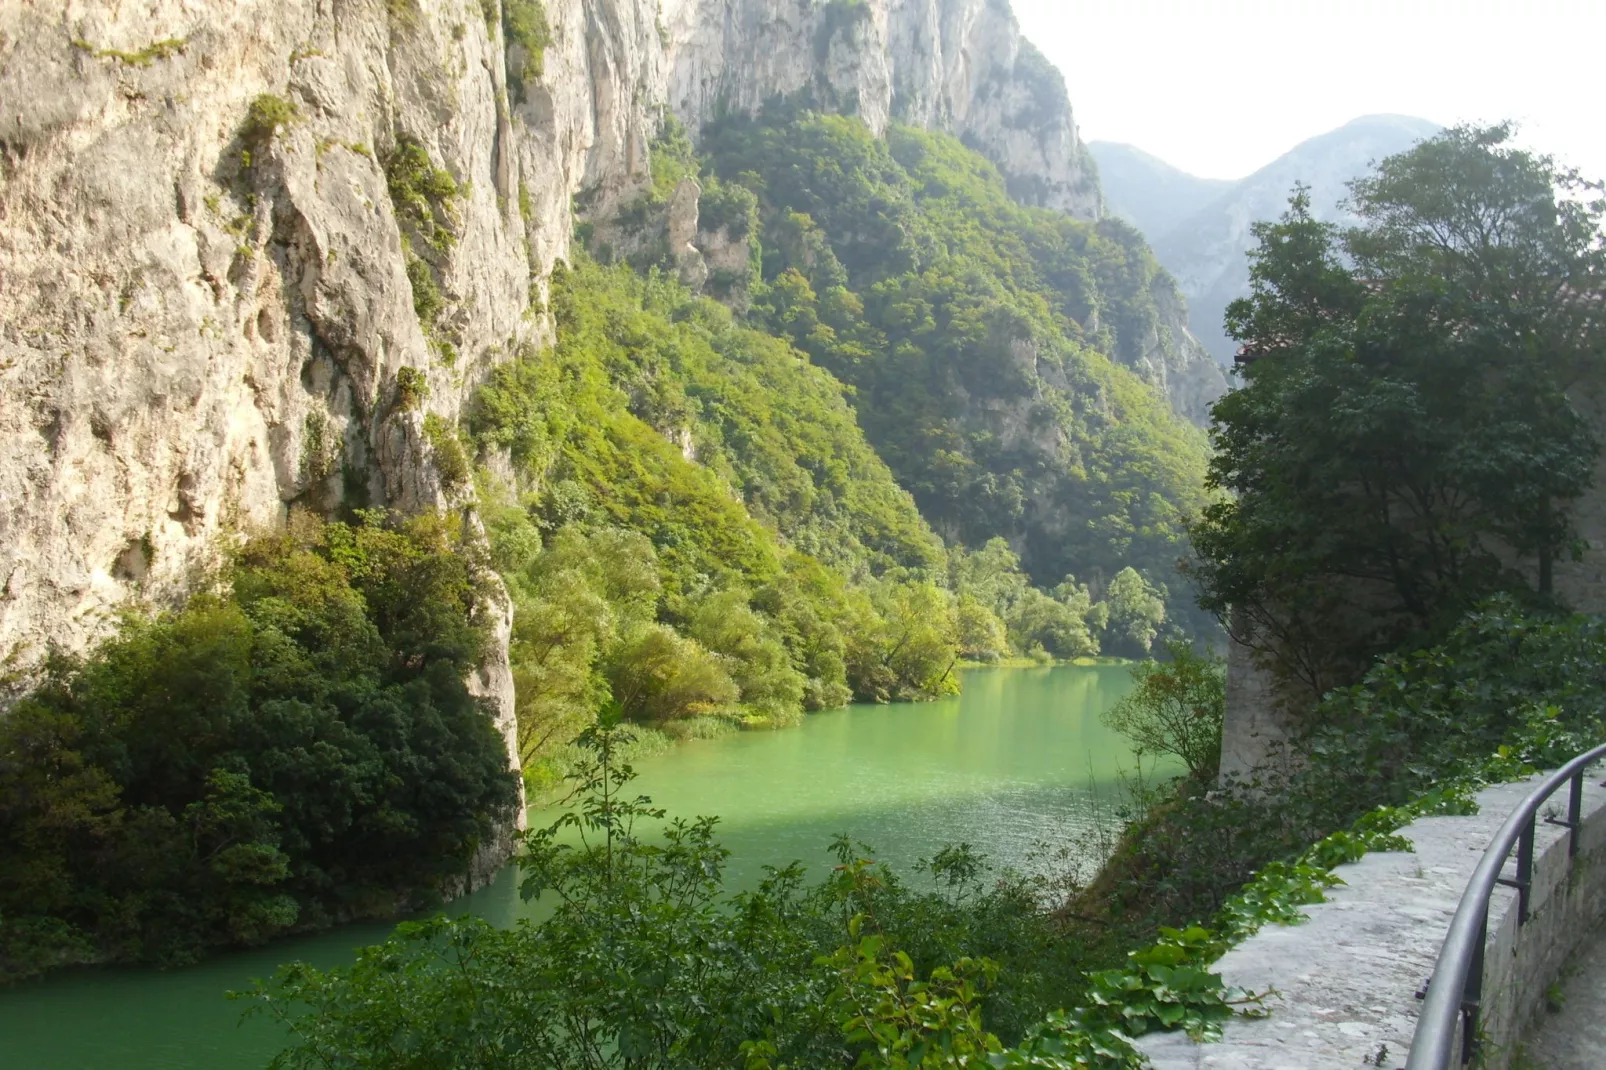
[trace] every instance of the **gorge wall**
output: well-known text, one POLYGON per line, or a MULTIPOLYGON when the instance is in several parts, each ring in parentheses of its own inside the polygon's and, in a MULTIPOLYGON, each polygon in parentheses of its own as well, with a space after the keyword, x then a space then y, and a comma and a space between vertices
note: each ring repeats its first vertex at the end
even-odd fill
MULTIPOLYGON (((203 580, 227 534, 282 524, 292 506, 455 510, 475 528, 473 493, 441 479, 431 421, 454 423, 488 370, 521 348, 550 340, 546 280, 569 251, 577 208, 601 218, 636 196, 649 180, 649 146, 667 106, 693 131, 723 109, 751 109, 778 95, 809 94, 822 106, 858 113, 876 130, 898 119, 954 133, 993 158, 1018 198, 1091 219, 1101 211, 1100 193, 1059 76, 1024 39, 998 0, 425 0, 60 0, 8 6, 0 21, 0 658, 25 666, 52 644, 81 649, 131 596, 170 602, 203 580), (426 201, 408 183, 445 176, 447 189, 426 201)), ((1182 306, 1129 361, 1196 421, 1224 383, 1186 332, 1182 306)), ((511 723, 511 688, 504 657, 480 681, 511 723)))

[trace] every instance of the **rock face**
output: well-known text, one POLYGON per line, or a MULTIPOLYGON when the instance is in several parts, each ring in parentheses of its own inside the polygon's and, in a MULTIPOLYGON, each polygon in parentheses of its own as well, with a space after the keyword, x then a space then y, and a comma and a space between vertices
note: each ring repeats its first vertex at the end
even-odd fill
POLYGON ((752 112, 775 98, 805 95, 819 105, 860 115, 878 135, 894 120, 954 134, 988 157, 1002 170, 1016 198, 1026 203, 1060 209, 1085 219, 1099 216, 1102 203, 1096 172, 1078 135, 1062 77, 1022 35, 1008 4, 999 0, 663 0, 663 23, 668 49, 669 103, 693 133, 723 111, 752 112))

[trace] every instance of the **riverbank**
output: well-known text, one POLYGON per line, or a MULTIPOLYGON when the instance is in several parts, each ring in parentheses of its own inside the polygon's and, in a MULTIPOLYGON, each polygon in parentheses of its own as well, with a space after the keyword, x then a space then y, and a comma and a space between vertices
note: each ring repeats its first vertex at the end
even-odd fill
MULTIPOLYGON (((1096 792, 1113 787, 1132 759, 1125 742, 1103 727, 1099 714, 1127 692, 1129 676, 1117 666, 1062 667, 1047 671, 982 671, 967 675, 966 695, 929 704, 855 707, 813 715, 798 729, 784 732, 739 732, 716 739, 690 739, 633 760, 641 776, 632 786, 674 815, 721 814, 716 836, 730 852, 724 887, 733 893, 755 888, 768 866, 802 859, 813 880, 829 871, 831 837, 845 833, 874 847, 876 858, 913 879, 915 863, 953 842, 969 842, 997 868, 1029 868, 1039 842, 1065 843, 1092 819, 1096 792)), ((265 1064, 286 1038, 264 1019, 239 1025, 240 1006, 222 998, 293 958, 326 967, 350 962, 355 950, 385 936, 389 926, 361 926, 215 958, 199 966, 166 972, 119 970, 76 970, 0 993, 0 1027, 8 1057, 33 1070, 253 1070, 265 1064)), ((472 913, 507 926, 527 912, 510 869, 490 887, 451 905, 449 913, 472 913)), ((554 810, 533 812, 532 824, 550 824, 554 810)))

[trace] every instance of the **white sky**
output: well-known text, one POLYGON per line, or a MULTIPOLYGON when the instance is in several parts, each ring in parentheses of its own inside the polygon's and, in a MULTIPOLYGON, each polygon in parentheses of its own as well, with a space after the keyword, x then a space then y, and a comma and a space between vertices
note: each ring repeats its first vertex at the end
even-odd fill
POLYGON ((1596 178, 1606 179, 1606 0, 1017 0, 1012 3, 1027 35, 1064 73, 1084 139, 1128 142, 1198 176, 1242 178, 1302 141, 1367 113, 1409 114, 1444 124, 1514 118, 1522 124, 1523 141, 1596 178))

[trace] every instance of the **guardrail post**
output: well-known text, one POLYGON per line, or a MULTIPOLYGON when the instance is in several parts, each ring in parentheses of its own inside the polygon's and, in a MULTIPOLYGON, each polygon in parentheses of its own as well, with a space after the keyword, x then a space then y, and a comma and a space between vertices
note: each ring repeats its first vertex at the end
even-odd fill
POLYGON ((1516 883, 1519 896, 1519 926, 1525 925, 1528 919, 1533 868, 1533 858, 1536 822, 1536 816, 1531 814, 1524 826, 1518 848, 1517 871, 1516 883))
POLYGON ((1466 1065, 1472 1061, 1478 1045, 1478 1034, 1484 973, 1485 948, 1488 928, 1488 907, 1485 903, 1477 929, 1477 936, 1472 949, 1472 956, 1465 980, 1461 1005, 1463 1028, 1461 1064, 1466 1065))
POLYGON ((1584 774, 1583 769, 1579 769, 1574 775, 1571 781, 1568 814, 1569 840, 1568 850, 1569 858, 1576 857, 1580 844, 1584 774))

